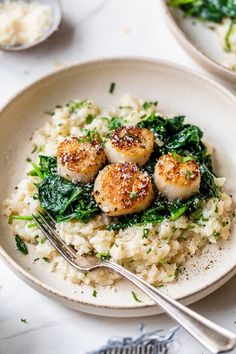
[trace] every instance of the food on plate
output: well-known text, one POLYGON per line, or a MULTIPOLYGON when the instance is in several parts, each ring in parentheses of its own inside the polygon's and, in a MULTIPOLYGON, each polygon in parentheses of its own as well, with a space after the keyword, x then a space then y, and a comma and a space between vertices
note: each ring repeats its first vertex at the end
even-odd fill
POLYGON ((154 175, 154 179, 156 186, 160 193, 166 197, 169 201, 176 200, 186 200, 199 192, 200 186, 200 169, 198 163, 190 156, 182 157, 175 153, 169 153, 161 156, 158 160, 155 167, 154 175))
POLYGON ((105 145, 105 149, 109 162, 113 163, 120 162, 130 162, 135 163, 140 166, 143 166, 149 159, 153 150, 154 144, 154 136, 151 131, 145 128, 136 127, 132 126, 124 126, 115 130, 110 136, 108 140, 105 145))
POLYGON ((157 101, 144 101, 125 95, 118 107, 103 109, 90 100, 72 101, 63 106, 57 106, 46 125, 35 132, 31 141, 31 149, 28 156, 25 176, 16 188, 11 197, 4 202, 6 214, 16 242, 16 246, 25 258, 33 251, 27 247, 28 243, 33 244, 35 249, 35 262, 48 263, 51 271, 60 272, 64 278, 76 283, 82 283, 94 285, 112 285, 119 279, 118 275, 105 269, 100 269, 85 274, 74 269, 61 257, 46 239, 32 219, 32 213, 48 211, 56 220, 57 231, 61 238, 81 255, 93 255, 102 259, 109 259, 120 264, 155 286, 161 286, 176 280, 189 257, 198 254, 204 246, 212 243, 220 245, 230 237, 232 206, 231 197, 222 190, 226 179, 217 176, 212 164, 213 152, 203 141, 203 133, 200 128, 186 121, 183 115, 168 117, 159 112, 157 101))
POLYGON ((120 163, 107 165, 98 175, 94 184, 94 198, 100 208, 109 216, 117 216, 141 212, 150 206, 154 196, 151 178, 149 177, 147 172, 140 171, 136 164, 124 162, 126 163, 118 162, 120 163))
POLYGON ((236 70, 236 4, 234 0, 203 0, 205 1, 191 0, 188 1, 184 0, 168 0, 168 4, 175 7, 179 7, 183 11, 185 15, 193 17, 197 19, 206 23, 207 27, 216 31, 219 38, 219 42, 221 46, 226 53, 224 62, 222 64, 228 68, 232 70, 236 70))
POLYGON ((57 152, 57 158, 59 174, 64 177, 73 181, 77 181, 82 183, 86 183, 92 181, 101 167, 103 166, 106 160, 105 153, 101 144, 94 136, 81 136, 80 138, 76 137, 71 137, 67 138, 58 145, 57 152))
POLYGON ((21 0, 5 0, 0 3, 0 45, 5 46, 16 46, 33 43, 48 31, 52 23, 52 12, 51 7, 47 5, 36 1, 32 2, 25 1, 21 0))

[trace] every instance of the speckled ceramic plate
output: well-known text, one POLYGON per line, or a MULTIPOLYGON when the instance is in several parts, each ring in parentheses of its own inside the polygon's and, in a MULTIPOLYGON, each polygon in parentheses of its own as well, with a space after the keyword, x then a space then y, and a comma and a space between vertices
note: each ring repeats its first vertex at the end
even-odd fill
MULTIPOLYGON (((76 98, 92 98, 101 105, 107 106, 118 103, 120 97, 126 93, 149 100, 159 99, 160 105, 160 110, 169 114, 186 114, 189 122, 196 123, 205 131, 205 139, 216 148, 216 166, 218 174, 227 177, 226 190, 236 198, 236 187, 235 183, 236 169, 236 139, 236 98, 222 87, 187 69, 170 63, 145 59, 121 58, 94 61, 77 65, 48 76, 28 87, 11 100, 0 113, 0 200, 6 199, 14 190, 14 186, 23 178, 24 172, 25 158, 30 152, 29 138, 35 129, 42 126, 47 118, 43 112, 52 110, 55 105, 76 98), (110 82, 116 82, 116 91, 112 95, 108 93, 110 82)), ((142 299, 142 303, 135 302, 131 294, 134 287, 125 281, 118 283, 114 289, 107 288, 99 289, 97 298, 92 296, 92 291, 90 287, 76 285, 62 279, 59 273, 50 273, 46 262, 33 262, 35 255, 32 246, 28 256, 23 256, 16 250, 15 243, 4 216, 0 218, 0 252, 2 257, 13 270, 18 275, 31 286, 48 296, 66 305, 78 310, 99 315, 118 316, 139 316, 159 313, 160 309, 139 291, 135 289, 136 294, 142 299)), ((204 250, 200 257, 195 257, 189 261, 186 267, 186 272, 179 281, 164 288, 169 294, 177 299, 182 299, 185 304, 192 303, 214 291, 225 282, 236 272, 236 236, 233 231, 231 239, 223 245, 221 249, 213 245, 204 250)))
POLYGON ((186 52, 190 54, 192 58, 205 68, 207 70, 224 80, 234 84, 236 83, 236 72, 228 69, 223 65, 226 54, 222 48, 219 42, 217 33, 209 28, 202 22, 192 18, 184 16, 181 10, 168 6, 166 0, 161 0, 161 2, 167 22, 174 36, 186 52))

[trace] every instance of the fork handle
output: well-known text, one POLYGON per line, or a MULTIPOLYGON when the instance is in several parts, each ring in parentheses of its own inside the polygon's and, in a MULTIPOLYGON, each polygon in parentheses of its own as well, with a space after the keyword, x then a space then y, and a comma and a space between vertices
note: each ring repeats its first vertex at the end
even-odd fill
POLYGON ((134 274, 117 264, 109 261, 104 261, 103 266, 116 272, 133 283, 151 298, 156 303, 165 310, 165 312, 178 322, 187 331, 204 346, 211 352, 215 354, 228 352, 235 348, 236 344, 236 335, 233 333, 223 328, 197 313, 173 299, 156 288, 155 288, 134 274))

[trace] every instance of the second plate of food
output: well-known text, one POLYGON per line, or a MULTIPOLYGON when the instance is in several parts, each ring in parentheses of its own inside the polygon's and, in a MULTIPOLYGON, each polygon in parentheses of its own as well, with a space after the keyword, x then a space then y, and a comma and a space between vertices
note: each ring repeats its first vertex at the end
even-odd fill
POLYGON ((200 64, 205 68, 222 79, 232 83, 236 82, 236 28, 235 22, 236 18, 236 5, 229 1, 226 5, 224 1, 199 1, 188 1, 162 0, 161 3, 164 9, 167 21, 173 34, 186 51, 200 64))
POLYGON ((105 270, 101 270, 83 274, 70 267, 57 253, 37 228, 32 219, 32 213, 47 210, 57 219, 58 232, 68 245, 76 249, 79 255, 89 255, 118 262, 163 291, 187 304, 196 301, 215 290, 230 278, 235 272, 236 239, 233 227, 233 199, 236 192, 235 188, 236 160, 234 155, 236 128, 236 99, 223 88, 185 68, 164 62, 144 59, 109 59, 80 64, 48 76, 28 87, 7 104, 0 114, 0 133, 1 155, 0 159, 1 183, 0 198, 3 204, 1 219, 1 255, 16 273, 37 290, 75 309, 100 315, 121 316, 138 316, 158 313, 160 309, 132 285, 105 270))

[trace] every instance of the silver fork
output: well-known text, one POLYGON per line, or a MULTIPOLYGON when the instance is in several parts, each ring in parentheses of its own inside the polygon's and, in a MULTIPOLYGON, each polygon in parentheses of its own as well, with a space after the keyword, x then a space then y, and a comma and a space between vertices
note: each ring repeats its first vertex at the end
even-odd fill
POLYGON ((158 289, 152 286, 137 276, 121 266, 111 261, 105 260, 104 261, 100 260, 94 256, 78 256, 75 250, 69 246, 61 239, 56 230, 55 221, 50 214, 46 212, 49 220, 39 211, 39 213, 42 223, 38 216, 32 215, 32 217, 39 228, 45 236, 66 261, 79 271, 86 272, 101 268, 105 268, 114 271, 134 284, 150 297, 156 303, 165 310, 165 312, 178 322, 181 326, 210 351, 215 354, 228 352, 234 349, 236 345, 236 335, 228 330, 216 324, 173 299, 158 289))

